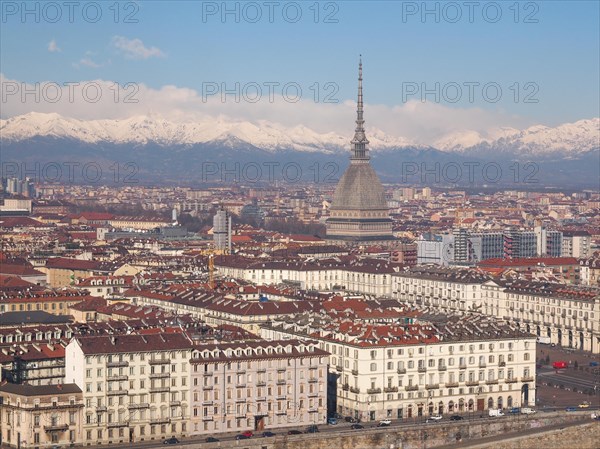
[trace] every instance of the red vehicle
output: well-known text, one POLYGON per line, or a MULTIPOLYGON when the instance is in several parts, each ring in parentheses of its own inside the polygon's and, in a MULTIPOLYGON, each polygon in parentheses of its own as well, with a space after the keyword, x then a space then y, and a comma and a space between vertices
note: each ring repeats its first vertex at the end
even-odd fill
POLYGON ((552 366, 553 366, 554 369, 566 369, 568 366, 568 362, 564 361, 555 361, 552 366))

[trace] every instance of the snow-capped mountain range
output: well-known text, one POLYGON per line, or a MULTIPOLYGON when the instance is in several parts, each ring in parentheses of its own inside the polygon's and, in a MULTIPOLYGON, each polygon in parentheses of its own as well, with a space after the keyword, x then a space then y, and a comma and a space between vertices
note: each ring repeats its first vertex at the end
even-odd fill
MULTIPOLYGON (((280 150, 329 153, 349 150, 349 137, 332 133, 318 133, 302 125, 287 127, 271 122, 226 121, 222 119, 206 120, 198 122, 176 123, 157 116, 136 116, 121 120, 81 120, 65 117, 55 113, 32 113, 0 120, 0 136, 3 143, 23 142, 35 138, 47 138, 66 139, 85 144, 132 144, 138 146, 153 144, 164 146, 181 146, 203 144, 216 144, 234 149, 243 143, 272 153, 280 150)), ((436 141, 433 145, 423 145, 405 138, 391 136, 378 129, 367 129, 372 151, 382 151, 408 147, 420 149, 434 148, 446 152, 466 154, 499 153, 532 157, 557 156, 573 157, 600 148, 600 117, 563 124, 553 128, 539 125, 520 130, 512 128, 499 128, 484 135, 472 130, 457 131, 436 141)))

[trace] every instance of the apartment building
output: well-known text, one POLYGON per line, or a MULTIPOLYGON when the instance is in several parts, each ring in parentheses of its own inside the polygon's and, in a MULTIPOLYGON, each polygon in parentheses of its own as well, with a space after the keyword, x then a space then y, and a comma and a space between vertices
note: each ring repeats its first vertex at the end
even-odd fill
POLYGON ((2 436, 2 443, 14 448, 32 448, 64 446, 71 446, 82 442, 81 426, 83 405, 81 388, 74 384, 47 385, 39 386, 4 383, 0 387, 0 421, 2 436))
POLYGON ((489 280, 481 286, 483 301, 482 313, 499 317, 517 324, 524 330, 540 336, 550 337, 552 343, 562 346, 600 353, 600 289, 575 286, 555 283, 535 282, 521 280, 511 281, 493 281, 489 280))
POLYGON ((462 317, 446 315, 413 318, 412 324, 367 324, 355 321, 335 320, 323 326, 317 316, 308 322, 291 322, 275 321, 263 329, 262 337, 276 339, 283 338, 294 339, 311 338, 318 341, 320 348, 330 353, 330 377, 336 380, 329 385, 336 395, 329 400, 339 413, 368 421, 390 418, 407 418, 517 406, 535 405, 535 353, 536 337, 493 318, 480 316, 462 317))
POLYGON ((316 342, 292 340, 282 341, 261 341, 203 345, 192 350, 191 367, 191 434, 211 434, 217 432, 241 432, 247 430, 260 431, 273 428, 325 423, 327 415, 327 385, 328 353, 317 346, 316 342))
POLYGON ((165 438, 175 434, 185 436, 189 431, 189 361, 193 342, 182 333, 155 333, 146 335, 119 335, 75 336, 66 347, 65 364, 65 377, 67 382, 76 384, 82 391, 84 404, 82 429, 84 445, 130 442, 165 438))

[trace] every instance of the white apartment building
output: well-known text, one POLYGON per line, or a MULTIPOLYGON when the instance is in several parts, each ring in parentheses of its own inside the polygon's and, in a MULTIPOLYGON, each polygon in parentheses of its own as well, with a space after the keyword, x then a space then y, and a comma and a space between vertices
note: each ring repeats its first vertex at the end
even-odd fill
POLYGON ((445 268, 433 265, 412 267, 408 270, 391 275, 392 289, 392 298, 401 300, 413 304, 426 307, 432 307, 446 312, 463 311, 480 311, 482 306, 481 285, 491 278, 481 271, 470 269, 459 269, 445 268))
POLYGON ((67 345, 65 355, 65 381, 81 387, 84 402, 82 431, 84 445, 119 443, 149 440, 188 434, 190 376, 189 365, 192 343, 185 335, 176 333, 143 335, 121 335, 77 336, 67 345))
POLYGON ((437 414, 447 414, 535 404, 535 357, 536 337, 524 333, 517 328, 483 316, 464 318, 453 316, 437 316, 437 322, 423 320, 411 325, 367 325, 359 323, 334 322, 319 331, 321 324, 302 324, 276 321, 263 329, 262 337, 277 339, 283 338, 296 339, 310 337, 318 341, 321 348, 330 353, 330 373, 338 379, 331 387, 337 393, 335 408, 339 413, 370 421, 388 418, 407 418, 437 414))
POLYGON ((357 292, 379 296, 390 296, 390 276, 399 270, 399 265, 378 259, 366 259, 360 260, 344 258, 334 258, 325 260, 299 261, 290 262, 280 261, 260 261, 231 256, 215 258, 215 267, 222 276, 246 280, 258 284, 267 285, 271 284, 292 283, 305 290, 330 290, 336 288, 344 288, 349 291, 357 292))
POLYGON ((552 343, 562 346, 600 353, 600 289, 583 287, 554 283, 535 282, 519 280, 508 282, 496 282, 489 280, 481 286, 483 301, 482 313, 495 316, 518 324, 522 329, 540 336, 550 337, 552 343))
POLYGON ((325 423, 327 415, 327 389, 328 353, 317 346, 316 342, 289 340, 285 341, 262 341, 203 345, 192 351, 191 368, 191 434, 211 434, 218 432, 262 431, 271 428, 277 428, 325 423))

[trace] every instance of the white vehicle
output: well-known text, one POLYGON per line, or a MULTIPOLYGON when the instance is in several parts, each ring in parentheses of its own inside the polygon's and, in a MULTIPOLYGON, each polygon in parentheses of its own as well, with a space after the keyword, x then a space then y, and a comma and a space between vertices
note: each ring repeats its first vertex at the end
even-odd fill
POLYGON ((437 421, 443 420, 442 419, 442 415, 432 415, 427 418, 426 422, 437 421))
POLYGON ((537 338, 537 342, 541 344, 550 344, 551 342, 551 341, 550 337, 546 336, 540 336, 537 338))
POLYGON ((489 409, 489 417, 498 417, 505 416, 501 409, 489 409))
POLYGON ((536 410, 533 409, 528 407, 524 407, 520 409, 521 414, 532 414, 536 413, 536 410))

